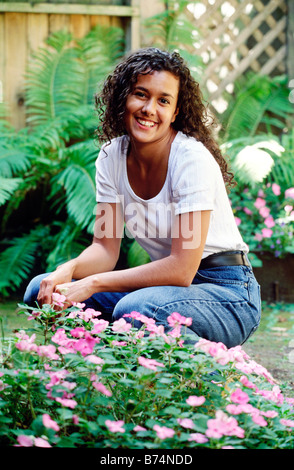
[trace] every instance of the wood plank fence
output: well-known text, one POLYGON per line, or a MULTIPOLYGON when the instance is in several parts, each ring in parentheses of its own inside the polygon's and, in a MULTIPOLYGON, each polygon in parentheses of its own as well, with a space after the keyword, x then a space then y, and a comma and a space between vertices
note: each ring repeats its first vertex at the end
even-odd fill
POLYGON ((65 29, 72 33, 75 38, 83 37, 87 33, 96 25, 115 26, 122 27, 125 31, 128 49, 134 49, 139 47, 140 29, 140 18, 138 0, 131 0, 130 5, 110 5, 88 4, 36 3, 6 2, 0 3, 0 99, 7 104, 11 123, 18 129, 25 125, 24 93, 24 73, 34 51, 41 46, 51 33, 65 29))
MULTIPOLYGON (((289 80, 294 77, 294 0, 201 0, 192 2, 187 8, 187 13, 197 32, 193 48, 196 54, 200 54, 205 64, 205 70, 202 80, 207 86, 212 103, 217 110, 221 103, 224 92, 232 92, 234 82, 242 75, 251 70, 262 74, 273 75, 288 73, 289 80)), ((50 33, 66 28, 77 37, 81 37, 97 24, 120 26, 124 27, 130 50, 140 47, 141 19, 144 15, 143 0, 130 0, 128 5, 116 5, 120 0, 104 0, 108 5, 97 4, 97 0, 86 0, 89 4, 82 5, 73 3, 80 0, 71 0, 68 4, 56 3, 40 3, 0 2, 0 88, 0 102, 2 93, 4 101, 9 103, 12 123, 18 128, 22 127, 25 121, 23 101, 23 75, 31 53, 42 45, 50 33)), ((155 4, 161 0, 148 0, 155 4)))

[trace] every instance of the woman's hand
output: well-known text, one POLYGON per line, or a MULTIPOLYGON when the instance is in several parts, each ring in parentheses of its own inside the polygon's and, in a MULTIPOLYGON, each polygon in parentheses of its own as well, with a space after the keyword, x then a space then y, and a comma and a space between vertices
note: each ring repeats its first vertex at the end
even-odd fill
POLYGON ((88 276, 86 278, 72 282, 64 283, 56 285, 54 291, 65 296, 66 298, 66 304, 72 305, 74 303, 81 303, 93 295, 96 291, 93 280, 94 280, 94 276, 88 276))
POLYGON ((57 284, 70 283, 72 279, 73 269, 74 271, 73 263, 69 262, 61 266, 51 273, 45 278, 41 281, 38 295, 37 300, 39 305, 41 306, 44 304, 52 304, 52 295, 55 290, 57 284))

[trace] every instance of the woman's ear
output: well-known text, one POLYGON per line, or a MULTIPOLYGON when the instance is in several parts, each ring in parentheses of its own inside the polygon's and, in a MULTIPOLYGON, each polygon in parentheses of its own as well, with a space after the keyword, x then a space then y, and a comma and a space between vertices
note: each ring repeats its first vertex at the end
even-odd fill
POLYGON ((176 108, 173 118, 171 122, 173 123, 175 120, 179 112, 179 108, 176 108))

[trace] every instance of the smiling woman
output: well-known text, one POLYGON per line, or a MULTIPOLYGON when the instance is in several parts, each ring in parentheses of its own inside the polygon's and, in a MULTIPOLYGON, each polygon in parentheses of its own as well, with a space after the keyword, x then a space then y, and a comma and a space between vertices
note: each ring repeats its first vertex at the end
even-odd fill
MULTIPOLYGON (((230 347, 243 343, 256 329, 260 320, 260 303, 259 288, 247 257, 248 248, 238 230, 226 190, 232 179, 227 163, 212 135, 211 124, 197 83, 179 54, 148 47, 125 57, 106 80, 101 93, 95 98, 102 124, 98 131, 98 136, 103 145, 96 162, 96 197, 98 205, 93 243, 76 258, 57 268, 55 272, 39 276, 30 283, 25 294, 25 303, 51 303, 53 293, 65 292, 67 302, 84 302, 86 306, 102 312, 106 319, 117 321, 129 312, 140 312, 168 331, 171 327, 167 319, 176 312, 188 319, 186 340, 195 343, 200 337, 225 344, 230 347), (124 222, 132 235, 150 256, 151 263, 123 270, 114 270, 118 259, 124 222)), ((134 321, 136 327, 141 328, 140 320, 127 317, 127 321, 134 321)))

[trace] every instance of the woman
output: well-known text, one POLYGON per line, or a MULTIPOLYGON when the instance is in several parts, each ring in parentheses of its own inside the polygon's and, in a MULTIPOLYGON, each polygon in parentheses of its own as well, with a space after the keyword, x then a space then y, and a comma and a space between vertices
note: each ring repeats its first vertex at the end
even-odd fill
MULTIPOLYGON (((100 311, 115 321, 134 310, 152 318, 168 330, 167 317, 174 311, 193 320, 187 331, 193 341, 200 337, 222 342, 229 348, 242 343, 257 329, 260 319, 260 299, 259 288, 247 257, 248 248, 238 231, 227 195, 226 186, 232 183, 232 176, 211 132, 211 124, 202 101, 200 90, 179 54, 164 52, 154 48, 148 48, 133 53, 120 63, 106 81, 100 95, 96 97, 97 108, 101 113, 102 125, 98 132, 100 140, 105 141, 96 163, 97 211, 93 242, 81 255, 57 268, 55 272, 36 277, 28 286, 24 301, 31 304, 37 299, 40 304, 51 303, 53 291, 65 293, 68 302, 85 302, 86 306, 100 311), (124 222, 127 229, 150 255, 151 263, 123 270, 114 270, 118 259, 124 222)), ((135 326, 140 327, 140 323, 135 320, 135 326)))

